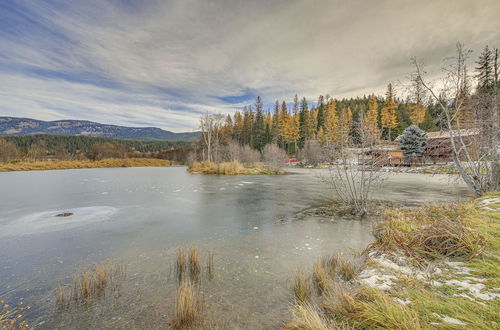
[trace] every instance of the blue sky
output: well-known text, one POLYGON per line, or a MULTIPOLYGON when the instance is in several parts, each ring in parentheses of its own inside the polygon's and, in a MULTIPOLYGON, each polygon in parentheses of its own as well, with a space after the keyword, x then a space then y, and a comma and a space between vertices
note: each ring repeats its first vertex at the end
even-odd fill
POLYGON ((204 112, 234 112, 260 95, 268 108, 278 99, 290 102, 296 93, 314 102, 320 94, 344 97, 383 92, 388 82, 404 85, 403 81, 410 70, 409 58, 414 55, 423 60, 432 76, 440 74, 441 58, 452 54, 456 41, 463 42, 476 53, 485 45, 497 46, 500 39, 500 2, 494 0, 424 1, 389 0, 367 1, 300 1, 296 0, 258 1, 231 0, 211 1, 178 0, 174 1, 88 0, 82 1, 0 0, 0 115, 29 117, 46 120, 69 119, 82 119, 129 126, 155 126, 174 131, 196 130, 199 115, 204 112))

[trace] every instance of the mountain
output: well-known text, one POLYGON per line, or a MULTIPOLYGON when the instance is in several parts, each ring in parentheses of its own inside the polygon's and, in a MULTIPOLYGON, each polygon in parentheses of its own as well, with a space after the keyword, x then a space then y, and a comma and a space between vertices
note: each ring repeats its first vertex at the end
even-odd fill
POLYGON ((7 117, 0 117, 0 136, 22 136, 40 134, 63 135, 76 135, 106 137, 124 139, 150 139, 175 141, 184 140, 197 140, 200 136, 200 132, 192 132, 176 133, 158 128, 154 127, 129 127, 103 124, 89 121, 75 120, 43 121, 27 118, 7 117))

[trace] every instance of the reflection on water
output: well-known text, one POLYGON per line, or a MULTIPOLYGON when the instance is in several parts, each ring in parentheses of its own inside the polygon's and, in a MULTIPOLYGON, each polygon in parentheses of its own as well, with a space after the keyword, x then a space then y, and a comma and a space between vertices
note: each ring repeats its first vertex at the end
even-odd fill
MULTIPOLYGON (((371 222, 312 217, 282 223, 282 218, 293 219, 301 210, 326 202, 331 193, 313 170, 293 170, 294 174, 282 176, 208 176, 187 174, 182 167, 166 168, 132 168, 0 173, 0 297, 15 301, 23 301, 32 306, 28 319, 29 323, 44 328, 122 328, 167 327, 172 311, 172 297, 177 284, 172 268, 176 248, 196 243, 205 259, 207 251, 215 251, 215 277, 213 281, 204 281, 204 296, 210 304, 209 312, 230 328, 266 328, 278 326, 286 316, 285 312, 290 296, 291 276, 298 265, 311 263, 319 256, 346 249, 361 250, 371 241, 371 222), (110 258, 127 264, 127 277, 119 293, 97 301, 89 306, 75 306, 63 312, 57 310, 54 301, 55 288, 61 283, 70 284, 77 265, 101 262, 110 258), (57 213, 67 211, 74 214, 68 217, 54 217, 57 213)), ((385 186, 375 193, 375 198, 414 205, 432 201, 452 201, 469 197, 464 186, 449 182, 446 177, 415 174, 391 176, 385 186)))

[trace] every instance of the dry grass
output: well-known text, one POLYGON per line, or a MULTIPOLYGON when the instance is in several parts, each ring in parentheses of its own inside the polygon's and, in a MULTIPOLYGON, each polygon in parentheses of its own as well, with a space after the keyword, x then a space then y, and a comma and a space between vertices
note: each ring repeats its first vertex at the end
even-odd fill
POLYGON ((324 293, 330 291, 333 287, 333 279, 325 267, 323 262, 319 261, 313 265, 312 277, 319 296, 324 293))
POLYGON ((186 269, 186 260, 184 255, 184 251, 182 248, 178 248, 176 259, 176 272, 179 280, 181 280, 184 272, 186 269))
POLYGON ((304 270, 303 268, 299 267, 296 272, 295 277, 294 283, 293 290, 294 295, 298 303, 301 304, 305 303, 310 297, 312 293, 312 286, 310 278, 304 270))
POLYGON ((181 328, 193 324, 198 317, 199 319, 201 312, 201 297, 199 292, 197 288, 193 285, 191 281, 183 281, 179 287, 176 293, 175 298, 175 313, 172 321, 172 325, 176 328, 181 328))
POLYGON ((214 253, 210 251, 209 250, 207 257, 207 274, 209 279, 212 279, 214 275, 214 253))
POLYGON ((363 269, 365 263, 363 258, 355 256, 351 254, 346 254, 338 253, 330 258, 328 261, 328 265, 332 266, 335 265, 335 268, 329 272, 335 271, 340 278, 345 281, 351 281, 355 279, 363 269))
POLYGON ((201 162, 195 162, 188 168, 188 172, 193 173, 205 174, 228 175, 242 175, 265 174, 283 174, 283 171, 278 171, 269 169, 264 167, 259 164, 252 164, 252 167, 246 167, 238 161, 217 163, 205 161, 201 162))
POLYGON ((422 264, 431 259, 453 258, 463 260, 469 260, 476 257, 482 253, 485 247, 484 237, 467 226, 473 211, 469 204, 457 204, 455 205, 426 206, 417 211, 413 210, 390 210, 384 213, 386 220, 380 223, 375 229, 376 240, 368 247, 367 251, 375 251, 379 253, 393 253, 398 250, 422 264))
POLYGON ((0 172, 15 171, 49 170, 73 169, 90 168, 104 168, 127 167, 143 167, 152 166, 156 167, 176 165, 176 163, 166 160, 147 158, 111 158, 97 161, 85 160, 52 161, 24 161, 16 162, 0 163, 0 172))
POLYGON ((347 323, 343 322, 339 322, 333 319, 326 319, 321 311, 317 305, 307 304, 303 305, 299 304, 294 306, 292 310, 293 320, 285 325, 283 329, 288 330, 322 330, 345 329, 351 329, 347 323))
MULTIPOLYGON (((488 329, 498 327, 498 300, 484 300, 478 297, 466 298, 463 290, 447 285, 431 285, 454 279, 465 281, 469 278, 480 278, 485 292, 495 292, 498 287, 500 236, 500 206, 496 209, 490 203, 495 198, 500 199, 500 193, 496 192, 470 203, 433 206, 427 206, 416 210, 394 209, 386 212, 384 221, 377 226, 375 231, 376 241, 364 252, 400 258, 404 255, 405 262, 413 263, 413 267, 440 264, 441 273, 433 274, 432 282, 420 279, 415 275, 403 274, 399 275, 387 269, 394 278, 394 285, 387 291, 361 285, 359 275, 367 261, 360 257, 337 254, 315 263, 311 271, 311 275, 318 290, 314 291, 306 304, 298 304, 291 310, 295 318, 284 329, 336 329, 340 328, 375 329, 386 328, 390 329, 455 328, 460 327, 444 321, 435 314, 454 318, 466 324, 463 328, 488 329), (470 274, 462 274, 446 268, 446 263, 430 263, 436 259, 458 259, 464 261, 464 266, 470 269, 470 274), (481 206, 482 199, 491 201, 487 208, 481 206)), ((384 273, 383 267, 377 271, 384 273)))
POLYGON ((56 303, 59 307, 63 307, 71 302, 88 301, 88 300, 105 294, 106 289, 113 282, 116 284, 125 278, 126 274, 126 270, 125 266, 110 260, 105 265, 94 265, 86 270, 84 271, 78 270, 74 276, 74 284, 67 290, 61 283, 56 291, 56 303))
POLYGON ((14 306, 7 305, 4 300, 0 300, 0 325, 1 329, 6 330, 23 330, 28 329, 28 325, 25 321, 21 320, 23 316, 23 312, 30 309, 30 306, 25 306, 21 303, 14 306))
POLYGON ((321 300, 320 305, 325 313, 331 317, 338 319, 340 317, 345 318, 354 317, 358 311, 356 304, 356 295, 357 289, 348 285, 343 284, 339 282, 334 282, 332 288, 323 296, 321 300))
POLYGON ((191 280, 195 282, 199 281, 201 272, 201 260, 199 254, 198 249, 196 245, 192 245, 189 250, 188 254, 188 258, 189 270, 191 280))
POLYGON ((376 328, 417 330, 421 329, 419 314, 414 310, 406 307, 396 302, 388 295, 376 289, 364 288, 358 296, 358 300, 357 305, 359 309, 355 318, 356 327, 369 329, 376 328))

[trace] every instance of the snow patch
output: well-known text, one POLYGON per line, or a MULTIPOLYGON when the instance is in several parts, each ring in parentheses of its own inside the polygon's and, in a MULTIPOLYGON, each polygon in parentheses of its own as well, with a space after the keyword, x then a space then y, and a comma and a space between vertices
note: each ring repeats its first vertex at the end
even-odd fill
POLYGON ((441 319, 443 322, 451 324, 464 326, 468 324, 460 320, 447 316, 443 316, 439 314, 435 313, 433 313, 433 315, 441 319))

